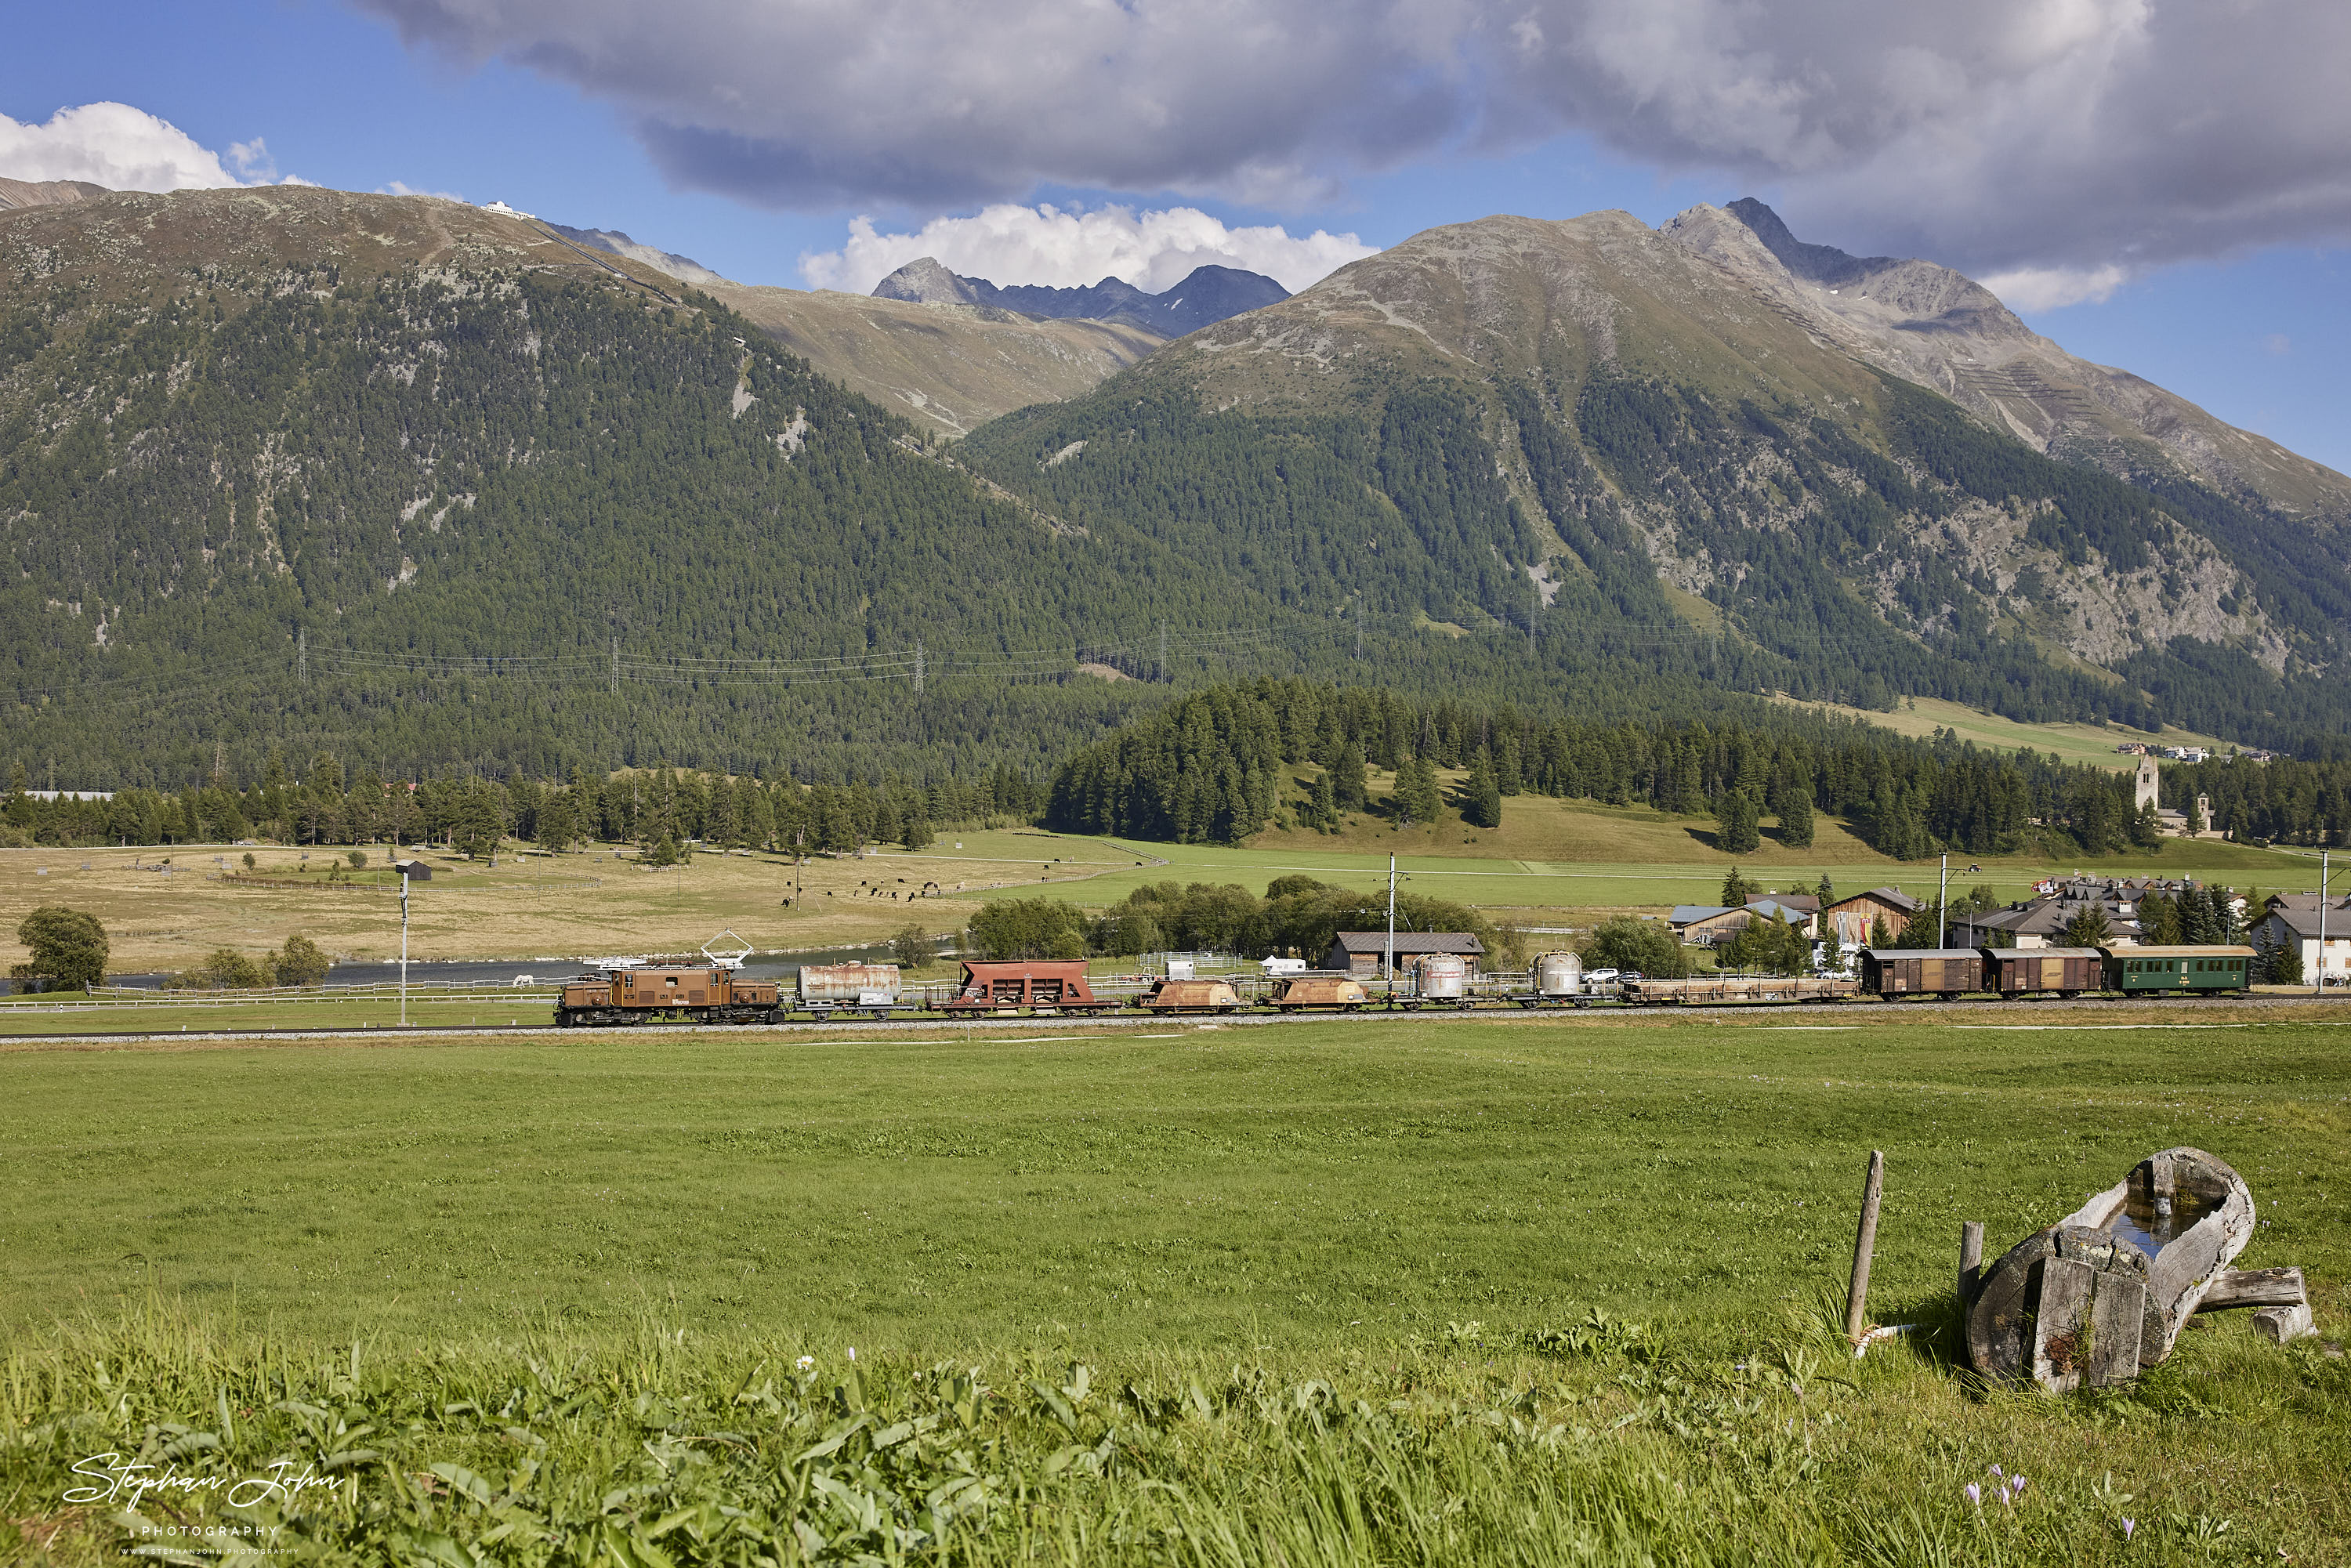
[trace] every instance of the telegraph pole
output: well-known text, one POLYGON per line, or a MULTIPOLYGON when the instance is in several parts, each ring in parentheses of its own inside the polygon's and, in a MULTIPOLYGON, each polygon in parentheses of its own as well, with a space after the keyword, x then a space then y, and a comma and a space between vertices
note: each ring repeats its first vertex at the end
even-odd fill
POLYGON ((1938 949, 1946 946, 1945 931, 1947 916, 1949 870, 1949 855, 1946 852, 1940 858, 1940 889, 1938 894, 1938 949))
POLYGON ((1158 669, 1160 681, 1164 684, 1168 679, 1167 625, 1164 620, 1159 622, 1158 632, 1158 669))
POLYGON ((298 628, 298 678, 302 684, 307 684, 307 627, 298 628))
POLYGON ((1387 925, 1384 964, 1387 1002, 1391 1009, 1394 1005, 1394 938, 1395 935, 1396 865, 1395 857, 1392 852, 1388 881, 1387 925))
POLYGON ((2323 998, 2327 956, 2327 897, 2331 852, 2322 850, 2322 876, 2319 901, 2319 941, 2315 993, 2323 998))
POLYGON ((924 643, 918 639, 915 651, 914 669, 914 677, 915 693, 919 696, 923 695, 925 690, 925 659, 924 643))
POLYGON ((410 878, 408 871, 404 867, 402 871, 401 896, 402 931, 400 1026, 404 1029, 407 1025, 407 995, 409 940, 409 898, 410 878))
POLYGON ((611 639, 611 691, 613 695, 617 695, 620 674, 620 666, 617 636, 611 639))

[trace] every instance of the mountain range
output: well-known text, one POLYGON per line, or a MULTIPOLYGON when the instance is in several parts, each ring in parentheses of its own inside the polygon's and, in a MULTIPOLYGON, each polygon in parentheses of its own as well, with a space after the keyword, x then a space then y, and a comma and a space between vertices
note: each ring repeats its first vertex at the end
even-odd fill
POLYGON ((978 281, 918 272, 912 301, 686 281, 657 247, 443 200, 272 187, 156 195, 78 192, 0 210, 0 603, 16 758, 64 759, 69 784, 180 776, 280 738, 402 768, 650 758, 820 772, 1044 760, 1199 672, 1271 667, 1599 716, 1757 711, 1771 695, 1883 707, 1907 695, 1945 696, 2019 716, 2168 720, 2271 746, 2343 729, 2350 483, 2127 375, 2068 358, 1956 272, 1802 246, 1760 204, 1695 208, 1656 230, 1620 212, 1560 221, 1499 216, 1428 231, 1312 286, 1169 340, 1134 326, 935 296, 978 281))
POLYGON ((1288 291, 1265 275, 1216 265, 1202 265, 1164 293, 1149 294, 1113 276, 1081 288, 1039 286, 999 287, 987 280, 959 276, 927 256, 904 265, 883 279, 872 291, 874 298, 917 303, 990 308, 1050 319, 1081 319, 1117 322, 1172 339, 1288 298, 1288 291))

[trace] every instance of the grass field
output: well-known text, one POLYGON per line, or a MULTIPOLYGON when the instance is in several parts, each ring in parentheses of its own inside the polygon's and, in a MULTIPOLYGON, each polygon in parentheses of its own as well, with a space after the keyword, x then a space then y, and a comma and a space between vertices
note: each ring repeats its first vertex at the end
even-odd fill
POLYGON ((2129 771, 2137 767, 2138 758, 2117 754, 2114 747, 2127 741, 2174 747, 2200 746, 2219 751, 2228 750, 2228 741, 2168 726, 2158 736, 2118 727, 2108 727, 2073 722, 2025 724, 1939 699, 1906 697, 1904 708, 1890 713, 1826 704, 1789 704, 1855 719, 1914 737, 1931 737, 1938 729, 1948 728, 1980 747, 2011 752, 2026 746, 2069 761, 2129 771))
MULTIPOLYGON (((694 950, 724 927, 764 951, 882 942, 911 918, 937 932, 960 928, 974 910, 968 894, 1006 883, 1031 888, 1102 868, 1072 862, 1110 852, 1096 842, 1016 830, 953 833, 919 855, 890 851, 863 858, 813 858, 799 867, 782 856, 700 854, 688 865, 652 871, 605 848, 559 856, 502 857, 494 868, 431 850, 421 853, 435 874, 412 890, 411 953, 415 958, 534 958, 694 950), (928 883, 945 896, 919 897, 928 883)), ((130 972, 183 969, 224 944, 256 954, 301 931, 339 958, 396 958, 401 934, 396 890, 327 883, 322 872, 301 873, 299 851, 256 849, 257 873, 317 883, 294 888, 220 881, 222 869, 244 870, 233 848, 0 851, 0 911, 15 911, 0 920, 0 958, 21 961, 14 927, 24 909, 57 902, 95 913, 110 934, 112 970, 130 972)), ((307 862, 320 866, 342 852, 320 849, 307 862)), ((1141 856, 1117 852, 1123 866, 1141 856)))
POLYGON ((304 1513, 150 1498, 141 1520, 277 1525, 335 1562, 486 1561, 738 1562, 925 1553, 1013 1561, 1952 1563, 2345 1561, 2351 1545, 2351 1371, 2322 1343, 2260 1344, 2239 1316, 2203 1322, 2134 1392, 2063 1402, 1973 1392, 1932 1333, 1854 1363, 1832 1340, 1865 1154, 1888 1154, 1873 1316, 1946 1323, 1959 1220, 1981 1218, 1994 1250, 2063 1213, 2151 1149, 2188 1142, 2237 1164, 2260 1197, 2264 1226, 2240 1263, 2304 1265, 2329 1341, 2351 1307, 2351 1201, 2335 1178, 2351 1126, 2351 1059, 2337 1024, 2160 1010, 1967 1019, 1320 1024, 1032 1038, 1015 1023, 896 1040, 584 1040, 11 1052, 0 1230, 8 1354, 0 1378, 0 1494, 59 1561, 89 1562, 136 1541, 107 1509, 61 1501, 76 1458, 110 1450, 239 1476, 282 1454, 336 1462, 341 1488, 304 1513), (1979 1511, 1959 1492, 1995 1463, 2032 1478, 2023 1500, 1979 1511))

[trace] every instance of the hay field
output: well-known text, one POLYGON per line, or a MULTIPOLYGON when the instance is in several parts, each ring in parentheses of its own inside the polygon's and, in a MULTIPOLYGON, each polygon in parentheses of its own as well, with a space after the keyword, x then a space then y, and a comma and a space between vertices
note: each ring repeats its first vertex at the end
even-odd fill
MULTIPOLYGON (((501 856, 494 867, 429 850, 420 852, 435 873, 412 889, 412 958, 569 958, 653 951, 692 951, 726 927, 763 952, 881 942, 912 919, 935 932, 960 928, 973 911, 967 895, 988 888, 1055 883, 1146 858, 1094 842, 1018 831, 953 833, 920 854, 883 851, 869 857, 812 858, 800 866, 779 855, 701 854, 686 866, 651 870, 610 845, 574 854, 501 856)), ((223 945, 258 953, 301 931, 339 959, 397 958, 400 936, 397 889, 384 883, 328 883, 323 868, 349 847, 254 849, 256 873, 308 886, 247 885, 220 879, 221 872, 244 873, 240 848, 179 846, 162 850, 0 850, 0 962, 22 961, 13 929, 22 912, 39 903, 62 903, 98 915, 111 940, 110 969, 130 973, 182 969, 223 945)), ((378 873, 389 852, 369 845, 370 873, 378 873)))

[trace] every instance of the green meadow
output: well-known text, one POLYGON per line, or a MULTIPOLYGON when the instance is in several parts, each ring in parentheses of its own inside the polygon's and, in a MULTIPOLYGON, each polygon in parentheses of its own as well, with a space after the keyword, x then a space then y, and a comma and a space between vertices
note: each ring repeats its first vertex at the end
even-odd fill
POLYGON ((34 1561, 95 1562, 165 1530, 235 1526, 316 1561, 474 1563, 869 1561, 1942 1563, 2345 1561, 2351 1547, 2351 1370, 2340 1355, 2351 1255, 2339 1156, 2351 1136, 2351 1054, 2327 1015, 2152 1010, 2074 1017, 1324 1022, 1035 1035, 1016 1021, 893 1039, 601 1038, 12 1051, 0 1226, 8 1354, 0 1378, 0 1491, 34 1561), (1996 1252, 2160 1147, 2187 1143, 2219 1153, 2252 1183, 2264 1222, 2240 1265, 2302 1264, 2313 1281, 2321 1339, 2273 1347, 2235 1313, 2199 1321, 2172 1359, 2127 1392, 2063 1401, 1979 1387, 1952 1360, 1958 1225, 1980 1218, 1996 1252), (337 1480, 307 1498, 65 1500, 75 1461, 110 1451, 229 1480, 290 1455, 337 1480), (1873 1146, 1888 1157, 1871 1316, 1917 1329, 1856 1363, 1834 1334, 1863 1164, 1873 1146), (2005 1505, 1985 1497, 1993 1464, 2031 1482, 2005 1505))

